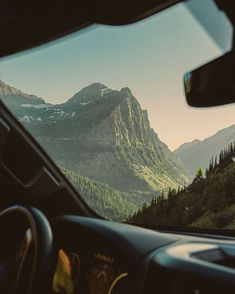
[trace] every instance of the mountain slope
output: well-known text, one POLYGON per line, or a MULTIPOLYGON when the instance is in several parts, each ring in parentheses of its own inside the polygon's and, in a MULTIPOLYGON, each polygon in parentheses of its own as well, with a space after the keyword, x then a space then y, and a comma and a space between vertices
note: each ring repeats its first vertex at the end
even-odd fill
POLYGON ((166 198, 164 194, 156 200, 153 200, 149 207, 145 206, 135 214, 130 220, 132 222, 136 222, 155 225, 175 226, 182 227, 188 226, 201 228, 216 229, 226 228, 233 229, 235 228, 235 184, 234 180, 235 176, 235 164, 234 160, 235 152, 235 145, 230 145, 228 149, 220 153, 219 159, 219 163, 212 163, 204 178, 200 170, 192 183, 187 187, 178 191, 170 189, 166 198))
POLYGON ((81 90, 65 103, 58 105, 53 105, 45 103, 29 104, 15 103, 12 109, 19 119, 38 140, 53 159, 60 165, 80 175, 105 184, 121 192, 131 195, 136 195, 142 200, 138 203, 149 202, 153 196, 157 196, 162 189, 166 190, 169 186, 174 187, 188 183, 189 179, 187 172, 179 161, 163 142, 161 142, 149 123, 147 111, 143 110, 129 88, 124 88, 119 91, 112 90, 101 84, 94 83, 81 90))
POLYGON ((201 143, 201 141, 197 139, 194 140, 190 142, 185 143, 179 146, 178 149, 177 149, 173 152, 178 156, 186 152, 192 148, 194 146, 200 143, 201 143))
POLYGON ((119 191, 114 189, 107 185, 90 179, 86 177, 81 176, 65 168, 61 168, 66 177, 67 177, 83 197, 85 201, 95 212, 104 217, 110 219, 117 221, 124 221, 132 214, 136 211, 138 207, 134 198, 134 196, 119 191))
POLYGON ((54 124, 49 121, 44 121, 39 124, 30 124, 30 130, 39 140, 53 158, 64 166, 82 175, 107 184, 122 192, 133 193, 141 193, 152 194, 160 191, 170 186, 176 187, 179 184, 185 184, 188 180, 187 173, 165 144, 161 142, 155 132, 151 129, 146 111, 142 110, 137 100, 133 96, 129 88, 125 88, 118 91, 111 90, 106 87, 99 84, 92 84, 91 86, 84 89, 67 102, 60 106, 65 112, 73 110, 76 114, 72 119, 56 120, 54 124), (84 90, 86 94, 83 96, 84 90))
POLYGON ((196 141, 196 144, 187 145, 187 149, 185 145, 180 147, 175 151, 174 150, 175 155, 179 158, 191 173, 193 176, 198 168, 198 167, 202 167, 204 169, 207 167, 212 156, 218 156, 221 150, 227 147, 231 143, 235 140, 235 124, 229 127, 221 130, 217 132, 217 133, 202 141, 196 141))
POLYGON ((45 101, 41 98, 38 97, 34 95, 30 95, 23 92, 17 89, 6 84, 0 80, 0 97, 3 102, 10 108, 18 107, 22 104, 32 104, 32 105, 45 103, 45 101))

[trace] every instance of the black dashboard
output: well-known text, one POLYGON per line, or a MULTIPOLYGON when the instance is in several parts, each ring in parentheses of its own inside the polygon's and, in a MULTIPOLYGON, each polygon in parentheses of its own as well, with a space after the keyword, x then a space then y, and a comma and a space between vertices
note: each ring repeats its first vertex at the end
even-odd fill
POLYGON ((176 240, 176 238, 162 236, 160 239, 158 234, 149 230, 142 229, 132 226, 89 218, 70 216, 58 217, 52 224, 58 255, 57 266, 55 272, 53 286, 55 293, 87 293, 91 294, 98 293, 110 294, 125 293, 140 293, 144 286, 144 279, 147 269, 146 256, 155 249, 172 242, 176 240), (146 237, 150 242, 145 242, 146 237))
POLYGON ((141 293, 145 294, 158 293, 197 293, 231 293, 235 286, 235 247, 232 241, 198 237, 185 236, 176 234, 162 233, 130 225, 88 218, 73 216, 63 216, 55 219, 52 223, 52 227, 58 254, 53 283, 54 293, 61 293, 108 294, 141 293))
POLYGON ((86 217, 69 215, 56 217, 49 219, 39 210, 31 207, 14 206, 0 213, 0 230, 2 238, 0 248, 0 289, 7 289, 3 293, 18 293, 37 294, 41 293, 56 294, 150 294, 154 293, 169 294, 226 294, 234 292, 235 284, 235 247, 233 237, 227 238, 212 236, 196 236, 156 231, 126 224, 86 217), (11 286, 10 282, 17 291, 10 292, 11 286))

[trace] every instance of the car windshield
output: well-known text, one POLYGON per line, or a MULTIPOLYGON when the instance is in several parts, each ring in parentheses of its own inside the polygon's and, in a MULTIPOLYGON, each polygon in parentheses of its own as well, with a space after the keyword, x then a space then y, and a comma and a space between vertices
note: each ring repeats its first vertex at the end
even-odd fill
POLYGON ((200 228, 231 229, 235 228, 235 186, 234 182, 235 170, 235 126, 234 122, 235 112, 235 105, 204 109, 189 108, 184 97, 183 82, 184 73, 220 56, 230 49, 232 34, 232 28, 224 13, 217 8, 213 1, 205 1, 209 5, 201 8, 203 1, 190 1, 176 5, 134 24, 122 26, 95 25, 48 45, 0 60, 0 96, 2 100, 27 130, 32 134, 78 191, 80 195, 95 212, 108 219, 143 224, 200 228), (213 13, 205 14, 208 8, 213 13), (219 18, 223 25, 217 25, 219 18))

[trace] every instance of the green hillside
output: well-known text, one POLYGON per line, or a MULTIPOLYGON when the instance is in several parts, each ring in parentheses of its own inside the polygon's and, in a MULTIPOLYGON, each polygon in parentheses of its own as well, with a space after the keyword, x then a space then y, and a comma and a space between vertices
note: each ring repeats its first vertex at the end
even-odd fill
POLYGON ((80 176, 69 170, 64 168, 61 168, 66 177, 67 177, 78 191, 87 204, 96 212, 102 216, 109 219, 120 221, 122 221, 126 219, 136 211, 138 206, 137 202, 138 198, 126 193, 117 190, 112 188, 106 184, 92 180, 87 177, 80 176))
POLYGON ((144 205, 129 221, 156 225, 177 226, 187 226, 200 228, 217 229, 235 229, 235 164, 234 160, 235 154, 235 145, 231 144, 226 150, 221 151, 219 158, 212 159, 204 177, 200 168, 192 183, 187 187, 178 189, 178 192, 174 189, 170 189, 167 196, 163 194, 157 199, 153 200, 150 206, 144 205))

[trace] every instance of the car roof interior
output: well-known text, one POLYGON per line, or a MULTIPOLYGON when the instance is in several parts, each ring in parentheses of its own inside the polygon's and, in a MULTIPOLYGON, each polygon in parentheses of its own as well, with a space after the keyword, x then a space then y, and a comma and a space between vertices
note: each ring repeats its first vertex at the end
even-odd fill
MULTIPOLYGON (((21 1, 6 0, 1 2, 0 19, 1 47, 0 52, 1 57, 34 47, 48 42, 71 33, 95 23, 110 25, 125 25, 135 22, 151 15, 181 1, 182 0, 147 0, 143 1, 127 0, 112 1, 108 0, 92 1, 83 0, 77 1, 72 0, 60 1, 53 0, 49 1, 44 0, 30 1, 25 0, 21 1)), ((220 8, 225 10, 229 13, 235 5, 233 0, 226 1, 216 0, 220 8)))

